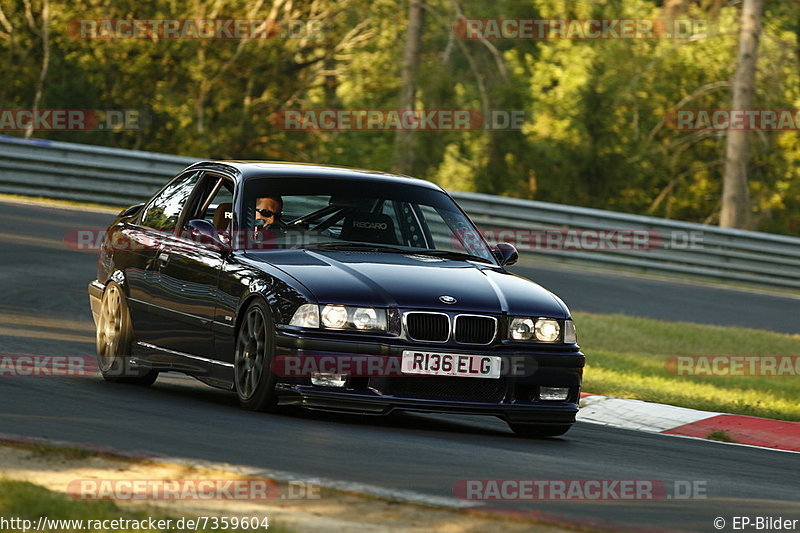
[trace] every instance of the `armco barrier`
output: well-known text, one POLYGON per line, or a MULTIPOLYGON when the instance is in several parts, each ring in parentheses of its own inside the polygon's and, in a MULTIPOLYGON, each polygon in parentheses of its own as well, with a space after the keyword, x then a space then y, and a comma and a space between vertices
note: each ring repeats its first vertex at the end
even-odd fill
MULTIPOLYGON (((480 228, 502 228, 527 231, 561 228, 593 230, 649 230, 664 237, 665 246, 646 250, 582 251, 541 247, 522 254, 576 263, 737 282, 789 289, 795 293, 800 289, 800 238, 733 229, 580 207, 472 193, 451 192, 480 228), (670 245, 673 236, 700 235, 699 246, 689 247, 670 245)), ((146 199, 171 176, 198 159, 156 153, 51 141, 0 136, 0 193, 45 197, 126 206, 146 199)))
POLYGON ((197 159, 147 152, 42 140, 28 140, 12 137, 0 136, 0 192, 98 203, 119 206, 130 205, 147 198, 164 183, 166 177, 173 175, 197 159))

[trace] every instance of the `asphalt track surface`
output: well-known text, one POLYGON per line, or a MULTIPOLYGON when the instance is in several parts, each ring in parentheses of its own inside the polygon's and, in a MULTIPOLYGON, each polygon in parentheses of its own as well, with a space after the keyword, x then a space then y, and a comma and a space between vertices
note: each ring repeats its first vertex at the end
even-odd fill
MULTIPOLYGON (((636 529, 716 531, 711 521, 722 516, 730 532, 733 516, 800 518, 800 455, 796 454, 577 423, 564 438, 529 440, 515 438, 503 422, 492 418, 461 416, 405 415, 388 419, 323 413, 261 414, 241 410, 233 394, 214 389, 182 376, 166 374, 150 389, 108 384, 98 377, 62 378, 0 377, 0 433, 64 440, 167 455, 236 463, 441 496, 452 496, 453 485, 463 479, 656 480, 671 488, 675 482, 698 482, 705 487, 706 499, 609 502, 576 501, 491 503, 494 507, 549 513, 574 520, 623 525, 636 529)), ((86 296, 86 283, 94 277, 96 254, 70 250, 63 244, 68 230, 104 228, 112 215, 0 202, 0 354, 72 355, 93 353, 93 326, 86 296)), ((797 299, 546 265, 527 264, 514 269, 556 291, 574 311, 615 312, 669 319, 755 327, 797 333, 797 299)))

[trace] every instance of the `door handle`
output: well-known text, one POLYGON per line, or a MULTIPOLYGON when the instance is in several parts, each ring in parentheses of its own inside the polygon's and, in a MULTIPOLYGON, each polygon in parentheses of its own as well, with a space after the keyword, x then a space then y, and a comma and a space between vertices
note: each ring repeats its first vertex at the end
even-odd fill
POLYGON ((162 253, 159 253, 157 258, 158 260, 158 265, 162 267, 166 265, 169 260, 169 254, 165 252, 160 252, 162 253))

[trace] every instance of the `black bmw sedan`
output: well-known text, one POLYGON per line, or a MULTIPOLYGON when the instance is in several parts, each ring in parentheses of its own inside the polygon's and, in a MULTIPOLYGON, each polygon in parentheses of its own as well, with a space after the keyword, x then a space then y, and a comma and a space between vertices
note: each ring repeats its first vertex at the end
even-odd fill
POLYGON ((507 272, 504 267, 518 260, 515 248, 506 242, 490 248, 467 216, 443 189, 426 181, 378 172, 302 164, 216 161, 196 163, 180 173, 147 202, 124 209, 107 230, 99 255, 97 279, 89 283, 89 298, 97 329, 97 359, 105 380, 150 385, 164 371, 184 372, 210 385, 235 391, 244 408, 267 411, 289 406, 385 415, 396 410, 500 416, 520 436, 552 436, 566 433, 576 418, 584 362, 569 311, 560 298, 533 282, 507 272))

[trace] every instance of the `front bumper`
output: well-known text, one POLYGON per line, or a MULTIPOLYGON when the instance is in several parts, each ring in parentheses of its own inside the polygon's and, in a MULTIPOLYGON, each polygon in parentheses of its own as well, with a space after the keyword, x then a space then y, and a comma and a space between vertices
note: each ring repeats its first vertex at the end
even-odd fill
POLYGON ((94 280, 88 284, 88 293, 90 305, 95 325, 97 324, 100 311, 100 306, 104 290, 104 286, 97 280, 94 280))
POLYGON ((544 424, 574 424, 578 407, 577 403, 563 403, 547 405, 499 404, 491 404, 470 402, 442 401, 367 395, 355 393, 313 390, 309 388, 289 387, 282 385, 277 389, 281 395, 279 405, 291 405, 317 409, 343 411, 364 414, 387 415, 394 411, 402 411, 480 415, 492 415, 513 423, 544 424))
POLYGON ((509 345, 467 349, 463 347, 356 342, 346 340, 316 339, 280 331, 276 340, 276 356, 346 357, 378 357, 385 362, 375 368, 398 368, 403 350, 418 350, 464 354, 489 355, 518 360, 522 358, 530 362, 524 375, 506 375, 494 379, 459 377, 400 375, 396 372, 385 375, 349 375, 343 387, 314 386, 306 373, 300 377, 278 377, 279 404, 369 414, 384 415, 396 410, 466 414, 493 415, 513 423, 544 424, 573 424, 577 412, 585 357, 580 351, 521 351, 509 345), (544 386, 566 388, 570 391, 565 401, 539 400, 539 389, 544 386))

